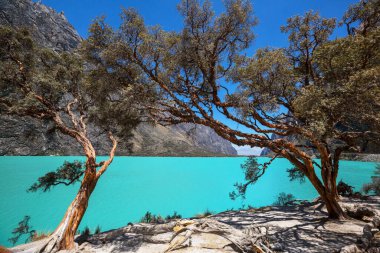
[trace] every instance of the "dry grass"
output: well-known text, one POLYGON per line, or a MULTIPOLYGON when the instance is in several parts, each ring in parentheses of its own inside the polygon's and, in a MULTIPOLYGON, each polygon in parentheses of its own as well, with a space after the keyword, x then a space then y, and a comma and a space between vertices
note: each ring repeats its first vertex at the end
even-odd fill
POLYGON ((196 215, 196 218, 205 218, 209 216, 213 215, 213 212, 212 212, 208 210, 203 211, 205 212, 196 215))
POLYGON ((51 234, 51 232, 46 233, 42 232, 38 232, 34 234, 31 238, 31 240, 32 242, 44 239, 50 236, 51 234))

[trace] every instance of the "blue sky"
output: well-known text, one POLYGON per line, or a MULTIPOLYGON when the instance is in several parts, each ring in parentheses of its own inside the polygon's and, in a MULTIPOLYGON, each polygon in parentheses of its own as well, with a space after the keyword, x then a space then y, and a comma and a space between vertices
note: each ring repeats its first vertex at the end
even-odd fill
MULTIPOLYGON (((153 25, 160 24, 164 29, 173 30, 180 30, 182 26, 182 20, 176 7, 180 0, 41 0, 44 4, 52 7, 58 11, 63 11, 71 24, 78 30, 79 34, 83 37, 87 37, 87 30, 92 20, 99 16, 103 15, 107 17, 107 22, 116 28, 120 22, 119 15, 121 7, 132 7, 138 10, 145 20, 148 25, 153 25)), ((253 29, 257 36, 252 48, 253 51, 257 48, 267 46, 280 47, 286 45, 287 35, 280 33, 280 26, 285 24, 287 18, 295 15, 302 14, 309 10, 313 10, 318 11, 323 17, 333 17, 340 18, 349 5, 358 1, 348 0, 252 0, 254 11, 259 20, 259 25, 253 29)), ((211 0, 212 5, 217 14, 223 11, 223 0, 211 0)), ((338 29, 337 37, 344 33, 344 29, 338 29)))
MULTIPOLYGON (((53 8, 59 12, 63 11, 68 20, 77 30, 82 37, 87 37, 87 31, 90 24, 96 17, 102 16, 106 16, 106 21, 114 27, 118 27, 120 20, 119 15, 122 8, 134 7, 141 14, 148 25, 159 25, 166 30, 172 30, 179 31, 182 27, 182 18, 177 10, 177 5, 180 0, 41 0, 42 3, 53 8)), ((252 0, 254 12, 260 23, 253 29, 257 38, 247 52, 249 56, 254 53, 257 48, 266 47, 283 47, 287 46, 287 35, 280 32, 280 26, 286 23, 287 18, 296 15, 301 15, 310 10, 318 11, 322 17, 334 17, 340 19, 348 6, 356 2, 352 0, 252 0)), ((256 154, 260 152, 258 148, 252 149, 249 147, 235 147, 241 155, 256 154)), ((223 11, 223 0, 211 0, 212 6, 217 14, 223 11)), ((340 26, 332 36, 337 37, 344 36, 346 32, 344 28, 340 26)))

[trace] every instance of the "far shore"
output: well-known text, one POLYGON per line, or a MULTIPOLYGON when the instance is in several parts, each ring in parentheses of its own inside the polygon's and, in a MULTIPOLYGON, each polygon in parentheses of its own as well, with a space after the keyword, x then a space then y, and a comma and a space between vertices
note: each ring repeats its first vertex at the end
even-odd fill
MULTIPOLYGON (((172 158, 170 157, 177 158, 236 158, 249 157, 249 155, 233 155, 217 154, 201 155, 203 154, 186 155, 182 154, 178 155, 152 155, 136 154, 131 155, 116 155, 116 157, 144 157, 149 158, 153 157, 160 158, 172 158)), ((371 162, 380 162, 380 154, 370 154, 352 153, 347 154, 343 154, 341 161, 350 161, 371 162)), ((34 157, 39 157, 37 156, 45 157, 49 156, 56 157, 85 156, 82 154, 69 154, 65 155, 61 154, 48 154, 44 155, 1 155, 4 157, 29 157, 27 156, 34 157)), ((258 158, 270 158, 273 156, 268 155, 262 156, 252 155, 258 158)), ((97 156, 108 156, 108 154, 101 154, 97 156)), ((319 159, 316 156, 315 159, 319 159)))

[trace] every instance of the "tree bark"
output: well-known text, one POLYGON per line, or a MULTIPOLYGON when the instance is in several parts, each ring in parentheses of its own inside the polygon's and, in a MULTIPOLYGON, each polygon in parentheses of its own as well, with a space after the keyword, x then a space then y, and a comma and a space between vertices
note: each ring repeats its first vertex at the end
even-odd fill
POLYGON ((96 174, 95 159, 91 157, 87 159, 85 174, 78 192, 75 198, 70 205, 67 210, 62 220, 56 229, 51 236, 50 240, 48 242, 39 252, 55 252, 60 250, 64 250, 73 249, 75 245, 74 240, 75 234, 87 208, 90 197, 97 183, 98 179, 96 174))
MULTIPOLYGON (((322 167, 322 172, 321 170, 323 182, 322 184, 321 180, 316 176, 314 168, 309 168, 307 176, 310 181, 321 197, 323 202, 325 203, 329 218, 334 219, 340 220, 344 220, 348 218, 348 217, 341 207, 339 203, 337 198, 336 187, 334 189, 334 183, 335 177, 329 177, 326 175, 327 171, 322 167)), ((336 186, 336 181, 335 184, 336 186)))
POLYGON ((324 194, 321 194, 322 200, 325 202, 327 211, 329 216, 329 218, 339 220, 344 220, 348 219, 348 217, 339 204, 337 199, 336 198, 336 194, 331 192, 329 194, 328 192, 324 194))

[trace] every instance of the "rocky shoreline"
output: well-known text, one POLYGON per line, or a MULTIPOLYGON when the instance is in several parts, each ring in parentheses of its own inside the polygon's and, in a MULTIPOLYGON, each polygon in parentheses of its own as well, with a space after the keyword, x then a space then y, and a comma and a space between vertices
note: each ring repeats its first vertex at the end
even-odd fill
MULTIPOLYGON (((149 253, 169 252, 184 253, 195 252, 199 253, 234 252, 280 252, 297 253, 310 252, 314 253, 329 252, 340 252, 344 253, 359 252, 380 252, 380 197, 370 197, 365 200, 361 199, 343 198, 341 203, 343 208, 352 216, 357 218, 344 221, 327 220, 325 207, 319 200, 289 206, 277 207, 271 207, 234 211, 228 211, 202 218, 178 219, 160 224, 144 223, 130 224, 125 227, 85 237, 78 235, 76 249, 71 252, 126 252, 149 253)), ((22 245, 10 249, 14 252, 33 252, 44 240, 22 245)))

